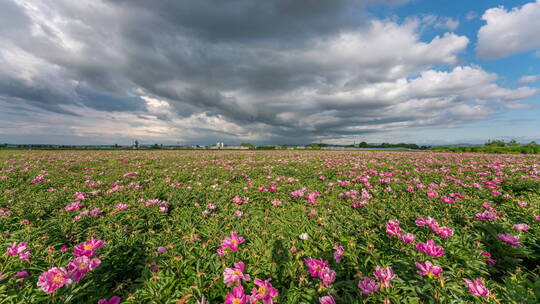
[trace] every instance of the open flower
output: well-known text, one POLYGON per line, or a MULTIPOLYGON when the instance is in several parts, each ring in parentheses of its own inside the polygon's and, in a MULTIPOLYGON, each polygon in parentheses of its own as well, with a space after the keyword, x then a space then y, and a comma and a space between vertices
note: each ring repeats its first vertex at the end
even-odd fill
POLYGON ((427 261, 423 264, 416 262, 415 264, 419 270, 417 273, 423 276, 433 277, 434 276, 440 277, 442 272, 442 268, 439 266, 433 264, 429 261, 427 261))
POLYGON ((250 276, 243 273, 245 268, 243 262, 238 262, 240 263, 235 263, 235 268, 226 268, 223 274, 224 278, 224 283, 226 283, 228 288, 229 287, 234 283, 236 283, 240 284, 241 280, 249 281, 250 280, 250 276))
POLYGON ((518 237, 508 234, 498 234, 498 238, 502 241, 512 246, 517 246, 515 247, 521 246, 520 242, 518 237))
POLYGON ((335 250, 334 255, 334 260, 337 262, 335 263, 340 263, 342 259, 342 257, 344 253, 344 248, 341 246, 336 245, 332 248, 335 250))
POLYGON ((364 279, 360 281, 359 280, 358 287, 362 294, 370 294, 379 290, 380 286, 376 281, 368 277, 364 277, 364 279))
POLYGON ((104 245, 104 242, 98 239, 94 238, 93 238, 88 241, 80 244, 74 247, 74 250, 73 255, 77 257, 83 256, 92 257, 97 249, 104 245))
POLYGON ((480 279, 475 279, 474 281, 464 278, 463 280, 465 281, 472 295, 477 296, 488 297, 492 294, 491 293, 485 286, 482 280, 480 279))
POLYGON ((320 304, 337 304, 332 296, 332 295, 328 294, 327 296, 324 296, 320 298, 319 299, 320 304))
POLYGON ((236 251, 238 250, 238 246, 244 242, 245 241, 243 237, 239 237, 236 232, 231 232, 231 238, 227 237, 222 241, 221 246, 224 249, 229 249, 232 251, 236 251))
POLYGON ((47 271, 40 275, 37 284, 43 291, 49 294, 53 292, 62 286, 71 284, 71 280, 68 273, 64 267, 51 267, 47 271))
POLYGON ((433 240, 429 240, 425 243, 418 243, 416 246, 418 250, 427 254, 433 257, 439 257, 445 254, 444 249, 442 246, 435 246, 433 240))
POLYGON ((87 273, 87 272, 96 268, 100 265, 101 261, 97 258, 91 259, 85 256, 81 256, 76 258, 68 264, 69 275, 73 282, 77 282, 81 280, 87 273))
POLYGON ((270 280, 272 279, 268 279, 264 281, 257 278, 253 281, 259 288, 253 288, 251 298, 251 302, 255 302, 261 300, 263 301, 263 304, 273 304, 273 299, 279 295, 278 291, 271 285, 270 280))
POLYGON ((306 265, 309 269, 309 272, 312 277, 319 277, 323 269, 328 267, 328 262, 326 261, 309 258, 304 259, 306 265))
POLYGON ((388 287, 392 286, 391 285, 390 283, 396 276, 393 272, 392 268, 389 266, 385 268, 381 268, 380 266, 377 266, 374 275, 381 283, 381 286, 388 287))
POLYGON ((244 304, 248 302, 249 298, 249 296, 245 295, 244 292, 242 285, 237 285, 239 286, 234 287, 232 292, 227 294, 226 297, 224 304, 244 304))

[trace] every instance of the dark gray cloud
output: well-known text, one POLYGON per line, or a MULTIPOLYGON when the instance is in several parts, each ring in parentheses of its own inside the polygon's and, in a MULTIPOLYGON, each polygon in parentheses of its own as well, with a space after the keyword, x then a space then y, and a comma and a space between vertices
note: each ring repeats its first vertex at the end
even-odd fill
POLYGON ((459 54, 468 46, 469 38, 447 33, 422 42, 418 34, 422 27, 434 25, 420 19, 410 18, 403 22, 377 19, 366 13, 366 6, 399 4, 406 1, 342 0, 289 0, 255 1, 246 0, 150 1, 139 0, 81 1, 8 0, 0 3, 0 62, 5 68, 0 71, 0 96, 5 104, 82 117, 71 131, 80 134, 100 133, 86 121, 110 119, 120 131, 108 136, 152 136, 214 139, 221 137, 256 141, 275 140, 287 142, 345 138, 357 134, 369 134, 391 130, 465 123, 484 119, 493 114, 495 107, 486 104, 518 107, 521 100, 537 94, 536 90, 528 88, 509 90, 495 85, 496 76, 476 67, 457 67, 459 54), (448 72, 433 70, 441 66, 450 67, 448 72))

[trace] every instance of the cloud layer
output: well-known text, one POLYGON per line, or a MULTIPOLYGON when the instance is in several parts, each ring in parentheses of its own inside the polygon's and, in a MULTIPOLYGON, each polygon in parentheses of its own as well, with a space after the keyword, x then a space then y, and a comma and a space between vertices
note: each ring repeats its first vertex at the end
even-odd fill
POLYGON ((540 49, 540 35, 537 33, 540 28, 540 0, 528 4, 508 10, 501 6, 496 8, 489 9, 483 14, 482 18, 487 24, 481 27, 478 34, 478 40, 477 53, 480 58, 491 59, 506 57, 518 53, 540 49))
MULTIPOLYGON (((404 22, 377 19, 365 13, 365 7, 377 1, 326 0, 293 1, 289 0, 261 1, 236 0, 223 2, 209 0, 189 1, 75 1, 9 0, 0 3, 0 65, 0 107, 7 110, 0 117, 6 121, 0 134, 35 133, 114 138, 146 138, 150 140, 177 140, 206 143, 218 140, 293 143, 308 143, 314 140, 347 140, 358 135, 384 133, 398 130, 460 125, 493 117, 500 108, 523 108, 522 100, 538 94, 535 88, 505 89, 496 84, 497 76, 478 67, 461 64, 459 57, 470 42, 467 37, 448 32, 425 40, 420 38, 421 29, 426 26, 453 31, 460 23, 450 18, 407 18, 404 22)), ((479 52, 492 55, 484 45, 479 45, 479 52)), ((405 1, 385 1, 389 5, 396 5, 405 1)), ((493 13, 489 11, 482 17, 487 21, 493 13)))

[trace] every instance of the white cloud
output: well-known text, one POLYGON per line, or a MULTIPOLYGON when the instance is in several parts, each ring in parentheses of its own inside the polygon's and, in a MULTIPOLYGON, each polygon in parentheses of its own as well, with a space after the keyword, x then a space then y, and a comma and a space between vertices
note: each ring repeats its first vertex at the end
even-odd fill
POLYGON ((455 31, 459 26, 459 21, 452 18, 446 17, 442 17, 444 18, 439 18, 439 20, 435 23, 434 27, 440 29, 445 29, 451 31, 455 31))
POLYGON ((487 24, 481 27, 478 33, 478 38, 477 53, 480 58, 489 59, 495 59, 509 56, 518 53, 539 49, 540 47, 540 37, 539 33, 540 25, 540 0, 526 4, 521 7, 516 7, 508 10, 501 6, 496 8, 492 8, 485 11, 482 18, 487 24))
POLYGON ((523 75, 518 81, 518 83, 523 84, 535 82, 539 80, 540 80, 540 75, 523 75))

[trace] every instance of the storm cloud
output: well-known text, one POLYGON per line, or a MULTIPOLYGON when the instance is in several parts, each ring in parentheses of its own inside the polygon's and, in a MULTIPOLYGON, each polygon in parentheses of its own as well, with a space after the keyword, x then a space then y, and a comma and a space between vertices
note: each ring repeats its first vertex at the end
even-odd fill
MULTIPOLYGON (((303 1, 285 0, 263 1, 235 0, 161 1, 91 0, 72 1, 9 0, 0 2, 0 65, 0 106, 19 109, 21 113, 36 111, 49 132, 55 133, 46 111, 70 121, 72 135, 98 135, 151 138, 158 140, 192 140, 209 141, 219 138, 241 141, 302 143, 317 140, 340 140, 363 134, 439 126, 453 126, 486 119, 496 114, 498 109, 523 107, 522 101, 539 93, 537 89, 526 87, 508 89, 497 86, 497 75, 476 66, 462 65, 460 56, 470 43, 467 37, 444 31, 428 39, 421 39, 421 29, 428 26, 453 30, 457 25, 442 27, 420 18, 409 18, 405 20, 378 19, 367 12, 371 5, 399 5, 406 1, 312 0, 303 1), (92 127, 92 121, 106 121, 111 128, 102 130, 92 127)), ((8 129, 35 128, 22 114, 18 120, 11 115, 4 117, 8 129)))

